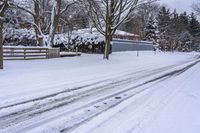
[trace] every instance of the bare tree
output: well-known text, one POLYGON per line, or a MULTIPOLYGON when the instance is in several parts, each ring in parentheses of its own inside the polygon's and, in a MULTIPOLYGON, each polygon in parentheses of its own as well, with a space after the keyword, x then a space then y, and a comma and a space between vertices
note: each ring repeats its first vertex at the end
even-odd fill
POLYGON ((37 45, 43 46, 44 45, 43 40, 43 33, 41 29, 41 19, 43 15, 41 11, 43 9, 41 8, 42 2, 45 0, 31 0, 32 4, 31 6, 34 8, 31 9, 24 6, 21 6, 21 3, 15 4, 17 3, 12 3, 12 6, 16 8, 20 9, 26 12, 32 16, 34 22, 29 21, 29 24, 30 22, 33 26, 35 30, 37 42, 37 45))
POLYGON ((5 13, 7 9, 9 6, 9 0, 2 0, 4 1, 0 1, 0 69, 3 69, 3 29, 4 19, 5 13))
POLYGON ((48 46, 53 46, 54 44, 54 39, 57 27, 60 22, 61 16, 64 12, 68 10, 70 6, 76 3, 76 0, 67 1, 57 0, 53 0, 53 5, 51 13, 51 22, 49 35, 48 42, 48 46), (66 5, 64 6, 66 7, 62 8, 62 4, 66 5))
POLYGON ((135 10, 137 8, 142 4, 143 4, 150 1, 156 1, 154 0, 81 0, 82 4, 85 7, 92 7, 90 8, 86 8, 84 9, 89 9, 91 10, 89 15, 94 24, 94 25, 99 32, 105 36, 106 45, 105 46, 104 59, 109 59, 109 55, 111 51, 111 42, 113 38, 112 38, 115 33, 117 29, 120 25, 128 20, 135 10))
MULTIPOLYGON (((28 9, 27 6, 26 8, 27 4, 25 6, 21 5, 21 2, 18 2, 18 4, 14 3, 13 6, 26 12, 32 16, 33 20, 33 22, 29 21, 29 23, 31 23, 35 29, 37 44, 43 46, 44 44, 44 37, 43 33, 45 32, 50 34, 49 35, 47 42, 48 47, 49 46, 53 46, 55 33, 56 33, 56 30, 60 22, 61 15, 73 4, 75 3, 75 0, 51 0, 53 1, 45 0, 33 0, 25 2, 31 3, 30 4, 28 9)), ((27 0, 23 0, 25 1, 27 0)))
POLYGON ((150 20, 151 19, 155 19, 157 15, 157 14, 159 11, 159 5, 156 3, 155 3, 150 2, 146 3, 140 6, 137 10, 134 16, 136 17, 132 20, 137 22, 134 23, 137 23, 139 30, 139 34, 141 38, 145 38, 146 31, 145 30, 147 25, 150 20))

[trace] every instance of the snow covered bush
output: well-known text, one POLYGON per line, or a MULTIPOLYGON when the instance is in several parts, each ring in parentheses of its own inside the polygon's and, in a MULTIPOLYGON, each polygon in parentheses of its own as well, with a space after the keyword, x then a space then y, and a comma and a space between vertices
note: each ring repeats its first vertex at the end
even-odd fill
MULTIPOLYGON (((62 49, 60 50, 69 51, 75 51, 77 47, 79 51, 82 52, 98 53, 102 53, 104 48, 105 43, 104 42, 104 37, 97 32, 89 33, 89 31, 87 30, 76 30, 78 31, 74 31, 70 34, 64 33, 66 34, 56 34, 54 40, 54 46, 52 47, 59 47, 62 49)), ((36 35, 34 29, 20 29, 8 28, 4 30, 4 45, 19 46, 17 45, 28 46, 36 46, 37 44, 36 39, 36 35)), ((49 35, 48 37, 48 35, 44 35, 44 40, 46 47, 47 45, 49 35)))
POLYGON ((36 38, 35 33, 33 29, 27 30, 29 29, 18 29, 8 28, 3 31, 4 37, 4 45, 11 45, 18 46, 16 45, 31 46, 36 46, 36 38))
POLYGON ((81 33, 73 32, 71 36, 64 34, 61 35, 63 36, 56 36, 56 38, 55 42, 56 42, 54 47, 59 47, 64 51, 75 51, 77 47, 79 49, 77 50, 81 52, 92 53, 103 53, 104 48, 105 44, 103 36, 99 35, 100 34, 90 33, 81 33))

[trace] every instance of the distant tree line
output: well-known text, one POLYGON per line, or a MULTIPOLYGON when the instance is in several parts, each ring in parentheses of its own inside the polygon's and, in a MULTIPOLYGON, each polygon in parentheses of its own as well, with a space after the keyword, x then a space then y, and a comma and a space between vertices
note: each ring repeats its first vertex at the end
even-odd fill
MULTIPOLYGON (((154 3, 149 5, 145 5, 139 9, 138 10, 137 15, 128 22, 121 26, 122 29, 127 31, 136 33, 140 35, 142 40, 148 40, 156 42, 159 44, 159 48, 164 51, 199 51, 200 47, 200 24, 197 18, 194 13, 188 14, 185 12, 181 13, 177 13, 175 9, 172 13, 167 7, 163 6, 160 6, 154 3)), ((197 11, 197 7, 195 6, 195 7, 197 11)))
POLYGON ((157 19, 158 27, 158 42, 160 45, 160 49, 164 50, 168 50, 191 51, 197 51, 200 47, 199 48, 200 38, 199 39, 200 32, 200 24, 193 12, 192 13, 188 15, 186 12, 178 14, 175 9, 171 14, 168 8, 167 10, 166 7, 161 7, 160 11, 159 11, 157 19))

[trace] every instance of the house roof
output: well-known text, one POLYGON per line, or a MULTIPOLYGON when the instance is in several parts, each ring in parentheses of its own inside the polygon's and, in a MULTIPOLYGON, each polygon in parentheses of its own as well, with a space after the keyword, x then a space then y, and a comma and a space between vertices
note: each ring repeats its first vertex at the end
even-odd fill
MULTIPOLYGON (((120 30, 116 30, 115 35, 126 36, 139 37, 139 35, 127 32, 120 30)), ((87 29, 81 29, 73 31, 74 33, 85 34, 92 32, 91 31, 89 28, 85 28, 87 29)), ((94 34, 100 34, 97 30, 96 28, 92 28, 92 31, 94 34)))

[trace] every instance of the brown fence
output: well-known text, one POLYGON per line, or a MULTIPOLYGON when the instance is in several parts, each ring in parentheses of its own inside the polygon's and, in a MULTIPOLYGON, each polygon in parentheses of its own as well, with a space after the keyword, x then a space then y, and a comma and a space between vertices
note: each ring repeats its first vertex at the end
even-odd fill
POLYGON ((28 59, 44 59, 49 58, 49 49, 47 48, 25 48, 21 47, 23 48, 13 47, 3 47, 3 55, 4 59, 9 60, 23 59, 27 60, 28 59))

